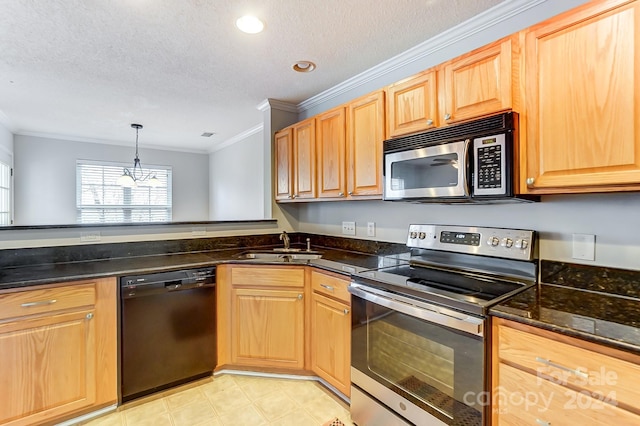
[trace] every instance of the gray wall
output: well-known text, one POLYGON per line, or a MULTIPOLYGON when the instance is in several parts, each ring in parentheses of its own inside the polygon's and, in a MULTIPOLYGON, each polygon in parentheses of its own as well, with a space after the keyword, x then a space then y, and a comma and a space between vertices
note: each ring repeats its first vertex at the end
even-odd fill
POLYGON ((211 220, 249 220, 265 218, 264 154, 263 132, 259 132, 220 150, 213 152, 209 155, 210 185, 209 211, 211 220))
MULTIPOLYGON (((69 224, 76 223, 76 159, 97 160, 129 163, 133 166, 134 146, 130 147, 44 138, 31 136, 14 135, 14 163, 15 225, 69 224)), ((173 221, 185 221, 208 220, 209 173, 208 154, 199 154, 152 149, 140 147, 139 154, 143 167, 147 164, 152 165, 170 165, 173 169, 173 221)))

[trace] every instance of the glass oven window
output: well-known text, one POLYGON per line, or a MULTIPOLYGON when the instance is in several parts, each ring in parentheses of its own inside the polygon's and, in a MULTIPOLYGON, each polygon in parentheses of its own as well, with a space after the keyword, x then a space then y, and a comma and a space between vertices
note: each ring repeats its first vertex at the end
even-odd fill
POLYGON ((484 344, 482 339, 413 317, 358 298, 354 298, 354 313, 362 327, 355 326, 353 332, 352 362, 354 367, 406 399, 449 424, 482 425, 483 407, 476 403, 484 388, 484 344))
POLYGON ((457 153, 448 153, 446 154, 434 155, 425 157, 398 161, 391 164, 391 189, 398 190, 432 188, 455 187, 459 184, 458 180, 459 172, 458 174, 459 161, 457 153))

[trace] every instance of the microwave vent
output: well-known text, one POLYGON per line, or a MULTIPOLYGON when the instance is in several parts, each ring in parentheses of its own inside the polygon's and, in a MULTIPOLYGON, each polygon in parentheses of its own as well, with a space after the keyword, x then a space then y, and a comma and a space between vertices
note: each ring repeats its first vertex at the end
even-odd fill
POLYGON ((514 126, 514 120, 517 116, 514 112, 509 112, 472 121, 435 129, 421 133, 411 135, 388 140, 384 140, 384 152, 388 153, 413 149, 470 138, 513 130, 514 126))

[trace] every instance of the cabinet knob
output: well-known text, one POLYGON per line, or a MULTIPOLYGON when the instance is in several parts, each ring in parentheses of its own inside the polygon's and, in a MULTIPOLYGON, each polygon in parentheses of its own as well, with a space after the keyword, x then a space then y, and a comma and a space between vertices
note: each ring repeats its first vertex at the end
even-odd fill
POLYGON ((297 196, 297 194, 293 194, 291 198, 295 199, 297 196))
POLYGON ((339 192, 338 196, 343 197, 344 195, 344 193, 343 192, 339 192))
POLYGON ((349 191, 348 194, 349 195, 353 195, 353 191, 349 191))
POLYGON ((91 320, 93 318, 94 314, 93 313, 89 313, 86 315, 86 319, 89 320, 91 320))
POLYGON ((300 294, 297 296, 298 300, 302 300, 303 299, 303 295, 301 294, 300 294))
POLYGON ((536 419, 536 423, 539 425, 544 426, 551 426, 551 423, 540 419, 536 419))
POLYGON ((431 119, 427 119, 426 124, 429 125, 433 125, 433 120, 431 119))
POLYGON ((526 184, 529 186, 533 186, 535 182, 535 178, 530 177, 526 179, 526 184))
POLYGON ((450 120, 451 118, 451 114, 448 114, 448 113, 444 115, 444 119, 446 120, 450 120))
POLYGON ((350 309, 344 309, 343 311, 345 315, 348 315, 350 311, 348 310, 350 309))

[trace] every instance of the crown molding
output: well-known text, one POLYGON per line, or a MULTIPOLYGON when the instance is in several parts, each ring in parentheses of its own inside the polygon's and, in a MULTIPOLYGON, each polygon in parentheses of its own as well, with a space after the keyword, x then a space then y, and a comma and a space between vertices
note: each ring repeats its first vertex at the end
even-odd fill
POLYGON ((287 112, 299 113, 299 109, 297 105, 287 102, 276 100, 278 99, 267 98, 255 107, 259 110, 264 112, 269 109, 275 109, 287 112))
POLYGON ((329 89, 301 102, 297 106, 298 112, 302 112, 315 107, 369 82, 430 55, 460 41, 468 38, 486 29, 497 25, 515 16, 523 13, 550 0, 513 0, 503 2, 486 11, 407 50, 329 89))
MULTIPOLYGON (((52 133, 36 132, 18 132, 14 134, 16 135, 61 140, 77 142, 82 142, 107 145, 129 147, 134 147, 133 142, 127 142, 104 139, 82 137, 70 135, 65 135, 52 133)), ((139 146, 146 149, 150 149, 175 152, 181 152, 199 154, 208 154, 207 150, 184 149, 180 148, 161 145, 148 144, 144 143, 139 143, 139 146)))
POLYGON ((263 131, 264 125, 261 123, 249 129, 226 140, 210 148, 208 152, 211 153, 215 152, 234 144, 243 140, 250 136, 263 131))
POLYGON ((17 129, 10 118, 2 111, 0 109, 0 124, 4 126, 8 131, 14 134, 16 133, 17 129))

